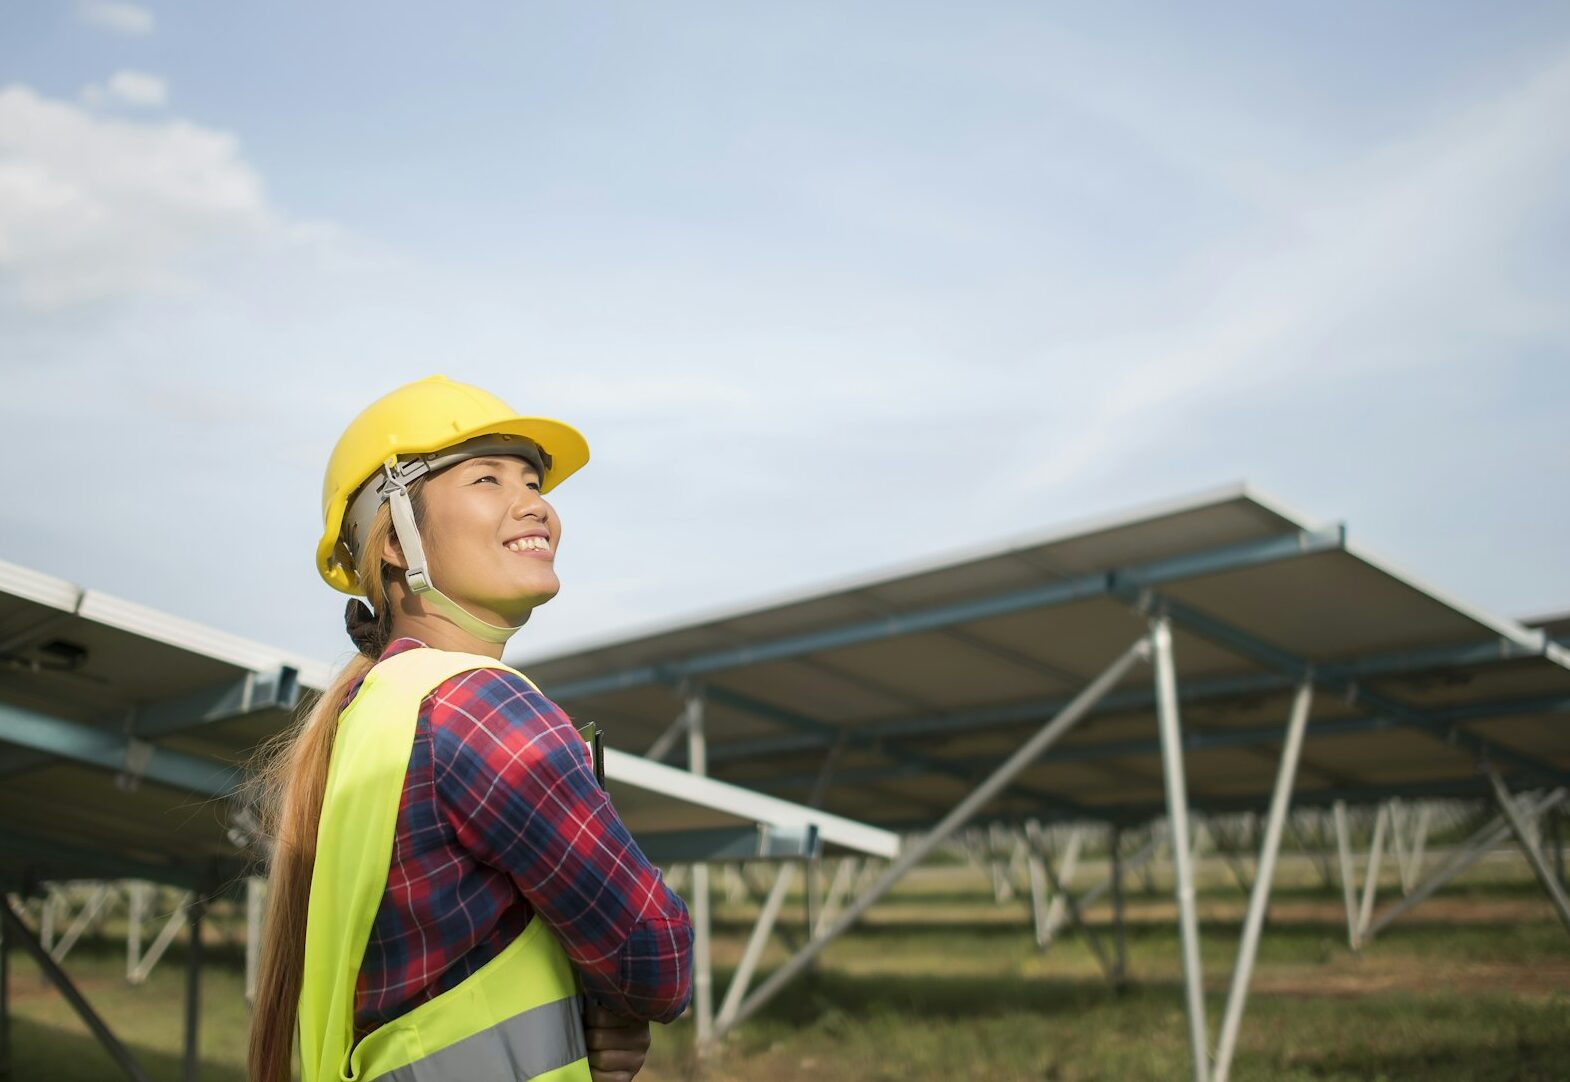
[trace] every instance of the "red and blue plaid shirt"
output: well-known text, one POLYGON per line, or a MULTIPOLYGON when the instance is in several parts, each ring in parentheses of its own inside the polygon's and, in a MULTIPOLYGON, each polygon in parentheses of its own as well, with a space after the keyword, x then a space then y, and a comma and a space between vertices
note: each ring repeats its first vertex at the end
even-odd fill
MULTIPOLYGON (((363 1034, 455 986, 501 952, 536 916, 546 920, 580 975, 585 990, 606 1007, 632 1017, 669 1023, 682 1013, 690 997, 691 922, 685 906, 643 855, 595 779, 587 746, 563 711, 527 683, 500 669, 477 669, 451 677, 422 701, 400 803, 387 886, 376 915, 356 985, 355 1033, 363 1034)), ((426 645, 406 636, 389 644, 382 658, 426 645)))

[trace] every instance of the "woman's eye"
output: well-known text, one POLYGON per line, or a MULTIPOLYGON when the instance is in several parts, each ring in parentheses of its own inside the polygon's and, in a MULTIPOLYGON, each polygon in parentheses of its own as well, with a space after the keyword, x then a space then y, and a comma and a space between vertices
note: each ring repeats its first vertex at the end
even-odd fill
POLYGON ((475 483, 488 480, 499 484, 499 482, 494 475, 484 475, 476 479, 475 483))
POLYGON ((536 491, 540 489, 540 482, 529 482, 528 487, 536 491))

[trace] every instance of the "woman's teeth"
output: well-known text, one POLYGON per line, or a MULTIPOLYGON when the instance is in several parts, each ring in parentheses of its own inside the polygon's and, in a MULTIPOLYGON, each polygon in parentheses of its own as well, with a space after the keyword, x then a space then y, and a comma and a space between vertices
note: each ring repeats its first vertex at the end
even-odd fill
POLYGON ((550 551, 550 544, 546 538, 538 537, 528 537, 507 543, 506 547, 513 551, 518 552, 534 550, 545 551, 550 551))

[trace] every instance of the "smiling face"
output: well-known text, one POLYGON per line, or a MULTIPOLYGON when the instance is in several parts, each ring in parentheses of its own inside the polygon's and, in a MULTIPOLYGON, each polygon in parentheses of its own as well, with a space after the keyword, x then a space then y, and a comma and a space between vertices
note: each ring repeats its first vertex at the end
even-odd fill
MULTIPOLYGON (((553 563, 561 532, 555 511, 539 492, 540 476, 533 464, 517 456, 471 458, 427 477, 423 489, 421 532, 432 580, 441 591, 483 620, 508 626, 522 624, 533 608, 553 598, 561 587, 553 563)), ((403 564, 401 551, 395 559, 403 564)))

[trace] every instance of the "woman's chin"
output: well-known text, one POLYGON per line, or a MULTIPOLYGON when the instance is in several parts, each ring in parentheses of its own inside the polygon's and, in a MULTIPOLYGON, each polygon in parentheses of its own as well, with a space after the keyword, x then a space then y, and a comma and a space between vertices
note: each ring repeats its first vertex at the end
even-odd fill
POLYGON ((555 595, 555 591, 533 595, 526 599, 512 599, 506 604, 498 604, 494 610, 505 620, 508 626, 520 626, 526 622, 534 609, 550 601, 555 595))

